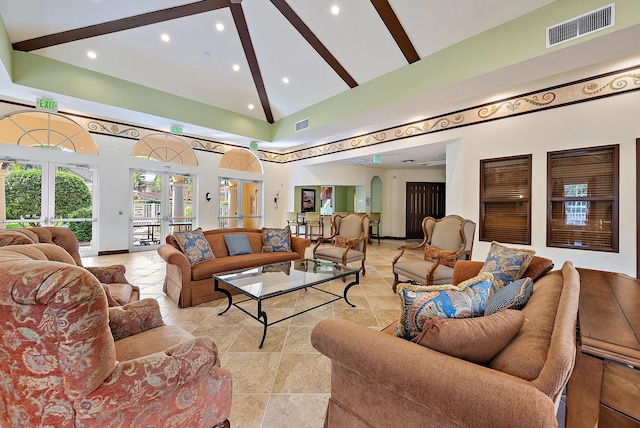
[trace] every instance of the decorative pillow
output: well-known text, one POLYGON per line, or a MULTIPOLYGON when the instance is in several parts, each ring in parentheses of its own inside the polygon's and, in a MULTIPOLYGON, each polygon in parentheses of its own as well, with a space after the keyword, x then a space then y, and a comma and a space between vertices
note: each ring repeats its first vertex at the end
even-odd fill
POLYGON ((521 310, 527 303, 533 292, 533 282, 531 278, 527 277, 515 281, 505 286, 487 299, 485 310, 485 316, 493 314, 504 309, 510 309, 521 310))
POLYGON ((224 237, 230 256, 236 255, 249 254, 253 253, 246 234, 228 234, 224 236, 224 237))
POLYGON ((347 247, 354 250, 358 250, 358 239, 356 238, 349 238, 338 236, 335 239, 335 246, 340 247, 347 248, 347 247))
POLYGON ((411 341, 445 354, 479 364, 487 364, 518 334, 526 318, 522 312, 514 310, 505 310, 489 316, 459 319, 451 319, 431 318, 425 321, 422 332, 411 341))
POLYGON ((438 261, 442 265, 448 266, 453 268, 455 264, 456 260, 455 256, 457 252, 446 250, 440 249, 436 247, 426 244, 424 252, 424 259, 430 261, 438 261))
POLYGON ((535 254, 535 250, 510 248, 503 245, 495 241, 493 241, 485 262, 480 272, 491 272, 494 277, 492 285, 492 294, 496 292, 507 284, 522 277, 532 259, 535 254))
POLYGON ((489 273, 482 273, 476 277, 468 280, 462 289, 457 289, 453 286, 431 286, 427 287, 408 284, 401 284, 398 292, 401 298, 401 313, 399 322, 394 333, 396 336, 411 339, 421 332, 426 319, 431 317, 446 318, 458 318, 478 316, 483 315, 493 276, 489 273), (448 289, 444 287, 454 287, 448 289))
POLYGON ((262 252, 287 252, 291 251, 290 238, 291 234, 289 225, 285 228, 262 228, 263 240, 262 252))
POLYGON ((196 230, 179 232, 174 233, 173 235, 180 248, 187 258, 192 266, 205 261, 210 260, 215 258, 214 254, 210 246, 203 233, 201 228, 197 228, 196 230))

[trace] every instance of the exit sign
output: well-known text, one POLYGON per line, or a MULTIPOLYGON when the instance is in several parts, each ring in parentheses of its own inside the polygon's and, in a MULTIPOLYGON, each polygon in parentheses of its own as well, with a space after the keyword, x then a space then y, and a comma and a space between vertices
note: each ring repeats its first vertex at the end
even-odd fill
POLYGON ((49 111, 56 112, 58 111, 58 106, 56 101, 49 99, 41 98, 37 98, 36 101, 36 108, 49 111))
POLYGON ((171 125, 170 127, 170 131, 171 133, 180 135, 183 133, 183 129, 182 126, 176 125, 171 125))

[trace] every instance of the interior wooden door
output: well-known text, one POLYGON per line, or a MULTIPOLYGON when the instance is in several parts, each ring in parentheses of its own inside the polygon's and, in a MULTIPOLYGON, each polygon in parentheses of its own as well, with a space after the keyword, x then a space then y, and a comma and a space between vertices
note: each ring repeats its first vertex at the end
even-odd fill
POLYGON ((417 182, 406 182, 406 239, 423 239, 423 234, 421 225, 424 217, 430 216, 436 218, 441 218, 445 216, 445 183, 417 182))

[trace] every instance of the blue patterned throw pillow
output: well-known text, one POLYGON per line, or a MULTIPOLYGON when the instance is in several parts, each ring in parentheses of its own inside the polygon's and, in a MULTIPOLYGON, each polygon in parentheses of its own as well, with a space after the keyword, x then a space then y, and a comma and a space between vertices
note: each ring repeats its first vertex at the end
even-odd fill
POLYGON ((192 266, 199 263, 216 258, 215 257, 211 249, 209 244, 204 235, 201 228, 191 231, 178 232, 174 233, 174 238, 192 266))
POLYGON ((480 275, 457 285, 433 286, 420 286, 409 284, 401 284, 398 292, 401 298, 401 313, 400 320, 394 334, 405 339, 412 339, 421 332, 426 319, 434 317, 441 318, 465 318, 483 315, 485 308, 485 304, 488 298, 493 276, 489 273, 481 273, 480 275))
POLYGON ((521 310, 527 303, 533 292, 533 282, 531 278, 525 277, 510 283, 488 298, 485 308, 485 316, 493 314, 504 309, 510 309, 521 310))
POLYGON ((494 277, 492 285, 492 294, 515 280, 520 279, 529 265, 535 254, 535 250, 510 248, 493 241, 485 262, 480 272, 488 272, 492 273, 494 277))
POLYGON ((228 234, 224 236, 227 247, 230 256, 237 255, 247 254, 251 254, 254 252, 252 250, 246 234, 228 234))
POLYGON ((290 240, 291 235, 289 225, 285 228, 262 228, 263 240, 262 252, 287 252, 291 251, 290 240))

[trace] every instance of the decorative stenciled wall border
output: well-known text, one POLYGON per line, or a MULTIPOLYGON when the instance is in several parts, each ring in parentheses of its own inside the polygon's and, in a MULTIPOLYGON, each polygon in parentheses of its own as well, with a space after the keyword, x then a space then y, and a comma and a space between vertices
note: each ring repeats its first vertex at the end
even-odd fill
MULTIPOLYGON (((260 160, 269 162, 286 163, 390 142, 413 137, 525 114, 537 112, 625 93, 640 89, 640 65, 557 86, 508 98, 418 121, 308 148, 281 153, 259 150, 254 151, 260 160)), ((72 114, 65 113, 92 133, 111 135, 136 140, 155 133, 164 132, 143 127, 129 125, 72 114)), ((218 153, 224 153, 230 150, 245 147, 181 135, 179 137, 196 150, 218 153)), ((0 117, 16 109, 15 105, 26 106, 11 102, 0 102, 0 117)))

